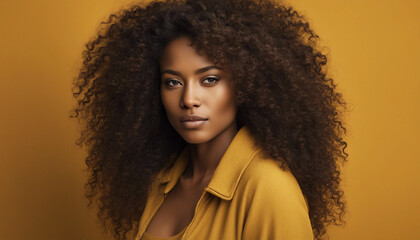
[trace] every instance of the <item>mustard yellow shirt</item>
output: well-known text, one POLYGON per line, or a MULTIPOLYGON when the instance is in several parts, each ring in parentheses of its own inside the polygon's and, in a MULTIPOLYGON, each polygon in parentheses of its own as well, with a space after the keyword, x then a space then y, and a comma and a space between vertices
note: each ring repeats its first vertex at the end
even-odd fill
MULTIPOLYGON (((309 217, 307 204, 297 181, 290 171, 283 171, 274 160, 262 157, 262 150, 254 146, 255 140, 245 125, 237 133, 222 157, 208 185, 204 190, 196 206, 194 217, 178 239, 187 240, 207 239, 212 240, 313 240, 313 234, 309 217)), ((164 200, 166 195, 173 188, 184 171, 189 160, 189 147, 187 146, 177 157, 173 166, 169 171, 162 171, 158 174, 155 182, 151 185, 144 211, 140 219, 138 231, 134 239, 140 240, 144 234, 146 228, 164 200)))
POLYGON ((144 232, 142 237, 139 239, 144 240, 180 240, 182 238, 182 234, 185 232, 186 228, 183 229, 183 230, 173 236, 167 237, 163 237, 155 236, 147 232, 144 232))

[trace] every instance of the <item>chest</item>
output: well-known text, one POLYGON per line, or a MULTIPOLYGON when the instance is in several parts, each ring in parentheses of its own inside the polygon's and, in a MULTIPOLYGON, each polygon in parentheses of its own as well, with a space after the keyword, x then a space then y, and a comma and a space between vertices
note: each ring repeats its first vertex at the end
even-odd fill
POLYGON ((203 194, 205 185, 201 184, 194 186, 182 187, 178 182, 175 187, 169 192, 156 212, 147 227, 145 231, 155 236, 166 237, 175 235, 187 227, 192 220, 194 216, 196 206, 200 198, 203 194))
POLYGON ((163 197, 164 185, 153 193, 153 197, 150 197, 147 202, 144 213, 141 218, 139 224, 139 229, 136 240, 140 239, 145 231, 153 235, 163 237, 173 236, 185 229, 182 239, 187 240, 203 239, 203 235, 209 240, 214 240, 227 239, 238 240, 242 239, 243 228, 247 213, 246 198, 243 196, 235 196, 230 200, 225 200, 211 193, 206 190, 199 192, 191 192, 183 198, 169 192, 165 199, 163 197))

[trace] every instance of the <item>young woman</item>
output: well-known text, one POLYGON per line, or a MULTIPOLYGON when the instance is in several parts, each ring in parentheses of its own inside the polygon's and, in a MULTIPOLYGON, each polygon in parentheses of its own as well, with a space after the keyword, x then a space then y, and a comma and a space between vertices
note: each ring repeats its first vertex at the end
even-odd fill
POLYGON ((291 8, 272 1, 240 0, 200 0, 174 1, 168 0, 135 5, 116 14, 112 14, 97 37, 87 44, 83 66, 75 83, 74 95, 78 100, 73 116, 84 120, 85 125, 77 144, 89 146, 86 162, 91 174, 87 186, 87 197, 91 200, 98 199, 99 215, 105 229, 110 230, 117 239, 322 239, 329 224, 342 224, 345 207, 340 182, 340 165, 347 157, 341 113, 346 105, 333 80, 327 76, 326 57, 316 47, 317 38, 303 17, 291 8))

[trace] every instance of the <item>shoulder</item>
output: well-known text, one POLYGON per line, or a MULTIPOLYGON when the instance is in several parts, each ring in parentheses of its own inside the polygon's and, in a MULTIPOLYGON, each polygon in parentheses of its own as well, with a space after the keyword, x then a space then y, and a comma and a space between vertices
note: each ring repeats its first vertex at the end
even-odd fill
POLYGON ((305 198, 297 181, 293 174, 288 170, 281 169, 278 162, 271 158, 267 158, 263 156, 263 152, 259 151, 254 157, 244 172, 239 184, 239 191, 243 191, 243 196, 254 202, 253 204, 260 202, 264 204, 270 204, 270 202, 277 205, 280 203, 291 204, 301 206, 307 211, 308 210, 305 198))
POLYGON ((290 171, 281 169, 277 161, 270 158, 264 158, 261 151, 254 156, 245 170, 239 183, 236 195, 241 203, 241 209, 243 209, 244 222, 242 231, 244 240, 261 239, 265 240, 272 239, 280 240, 287 239, 306 240, 313 239, 313 234, 306 201, 297 181, 290 171))

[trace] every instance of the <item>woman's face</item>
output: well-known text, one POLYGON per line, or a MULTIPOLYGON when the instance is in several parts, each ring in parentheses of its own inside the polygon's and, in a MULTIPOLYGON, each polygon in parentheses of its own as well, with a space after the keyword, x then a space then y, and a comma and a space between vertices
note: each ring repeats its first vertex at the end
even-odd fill
POLYGON ((190 46, 190 38, 183 36, 170 42, 165 48, 160 60, 161 78, 161 99, 165 109, 169 121, 176 131, 182 136, 184 140, 190 143, 195 144, 208 142, 221 133, 229 128, 236 127, 236 118, 237 108, 234 98, 234 90, 233 83, 229 74, 222 69, 221 66, 216 66, 205 57, 198 55, 195 49, 190 46), (196 121, 191 121, 190 116, 196 116, 203 119, 196 121))

